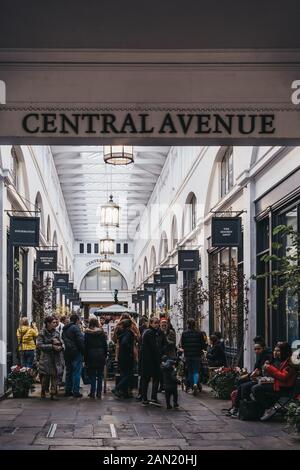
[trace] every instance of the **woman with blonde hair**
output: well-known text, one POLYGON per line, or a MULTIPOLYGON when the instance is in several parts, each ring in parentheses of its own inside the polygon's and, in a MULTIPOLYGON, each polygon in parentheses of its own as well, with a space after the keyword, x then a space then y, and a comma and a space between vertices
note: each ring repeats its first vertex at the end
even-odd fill
POLYGON ((36 347, 36 339, 38 335, 38 331, 35 323, 33 322, 29 326, 29 321, 27 317, 22 317, 20 321, 20 325, 18 329, 17 328, 18 349, 20 356, 20 362, 22 367, 32 368, 34 363, 36 347))

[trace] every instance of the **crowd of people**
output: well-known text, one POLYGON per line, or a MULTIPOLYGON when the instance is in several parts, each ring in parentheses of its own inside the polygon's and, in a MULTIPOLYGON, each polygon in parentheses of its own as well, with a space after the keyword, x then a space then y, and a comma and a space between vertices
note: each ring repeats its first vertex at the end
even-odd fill
MULTIPOLYGON (((139 379, 137 399, 145 406, 150 405, 162 406, 157 394, 164 392, 167 409, 178 408, 178 384, 183 381, 187 392, 191 391, 196 396, 201 390, 203 381, 205 377, 204 364, 212 368, 219 368, 227 365, 224 342, 219 332, 215 332, 208 339, 205 332, 198 331, 194 318, 187 319, 187 328, 182 334, 179 343, 169 318, 142 317, 138 324, 127 314, 123 314, 116 324, 112 339, 115 346, 115 357, 118 367, 118 378, 112 391, 116 399, 133 398, 134 376, 138 375, 139 379), (184 364, 184 373, 178 378, 179 364, 184 364), (148 391, 151 382, 151 393, 148 391)), ((80 387, 83 370, 90 384, 89 398, 102 398, 104 371, 108 354, 108 339, 105 330, 105 318, 93 317, 83 323, 79 315, 73 314, 69 317, 47 316, 44 321, 44 327, 39 333, 35 324, 29 324, 28 318, 22 318, 17 333, 21 365, 32 369, 36 363, 41 385, 41 398, 46 398, 48 392, 52 400, 57 400, 58 385, 64 385, 66 397, 82 398, 80 387)), ((254 349, 256 360, 253 372, 240 378, 232 395, 232 408, 227 414, 233 418, 238 416, 241 400, 252 399, 270 415, 270 406, 280 394, 285 393, 295 385, 296 373, 290 361, 291 349, 287 342, 278 343, 273 352, 267 348, 263 338, 256 336, 254 340, 254 349), (267 377, 264 382, 261 377, 267 377)))

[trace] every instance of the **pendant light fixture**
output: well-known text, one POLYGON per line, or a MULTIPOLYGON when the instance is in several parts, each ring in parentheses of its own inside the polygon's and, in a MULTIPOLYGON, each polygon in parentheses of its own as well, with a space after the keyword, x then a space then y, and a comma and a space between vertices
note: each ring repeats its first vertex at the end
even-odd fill
POLYGON ((107 233, 106 238, 100 239, 100 254, 103 255, 113 255, 115 251, 115 240, 109 237, 107 233))
POLYGON ((120 207, 113 201, 113 197, 111 194, 109 200, 105 205, 101 206, 100 221, 101 225, 107 227, 119 227, 119 215, 120 207))
POLYGON ((108 259, 106 255, 101 261, 100 259, 100 264, 99 269, 100 267, 100 272, 110 272, 111 270, 111 260, 108 259))
POLYGON ((115 146, 113 145, 103 146, 103 150, 104 162, 108 164, 117 165, 126 165, 130 164, 134 162, 133 151, 133 146, 127 146, 119 145, 115 146))

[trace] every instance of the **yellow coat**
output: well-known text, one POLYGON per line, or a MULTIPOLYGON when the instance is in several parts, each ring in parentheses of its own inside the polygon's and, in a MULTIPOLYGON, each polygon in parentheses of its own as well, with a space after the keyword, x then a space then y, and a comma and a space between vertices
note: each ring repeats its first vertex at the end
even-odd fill
POLYGON ((18 327, 17 333, 18 343, 18 347, 19 351, 23 351, 34 350, 36 349, 35 339, 36 339, 38 335, 38 331, 36 327, 23 326, 19 328, 18 327))

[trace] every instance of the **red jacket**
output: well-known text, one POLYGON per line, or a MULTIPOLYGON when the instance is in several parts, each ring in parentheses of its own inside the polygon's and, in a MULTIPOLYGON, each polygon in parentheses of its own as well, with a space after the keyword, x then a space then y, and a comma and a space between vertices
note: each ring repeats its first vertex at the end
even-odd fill
POLYGON ((281 362, 279 369, 272 365, 265 365, 265 369, 270 376, 274 377, 274 391, 278 391, 282 388, 293 387, 296 382, 296 371, 294 367, 290 363, 290 359, 281 362))

